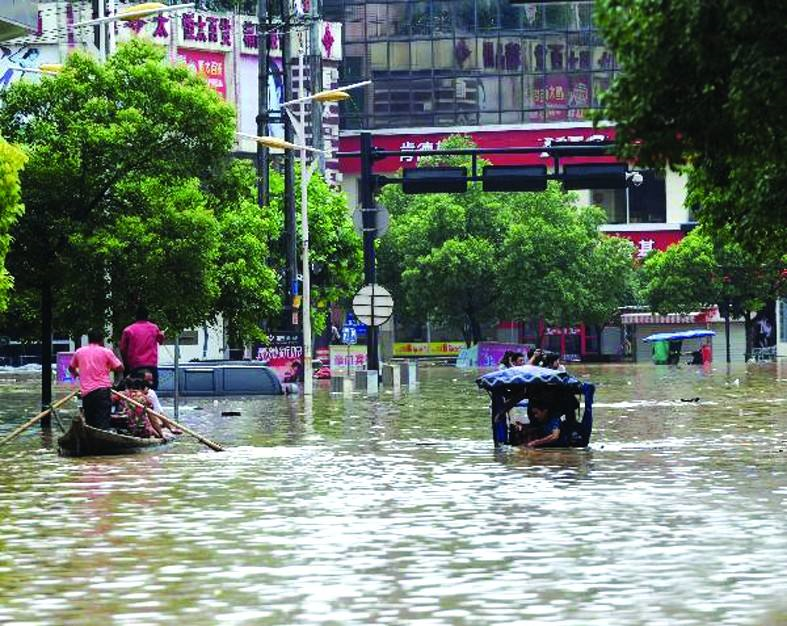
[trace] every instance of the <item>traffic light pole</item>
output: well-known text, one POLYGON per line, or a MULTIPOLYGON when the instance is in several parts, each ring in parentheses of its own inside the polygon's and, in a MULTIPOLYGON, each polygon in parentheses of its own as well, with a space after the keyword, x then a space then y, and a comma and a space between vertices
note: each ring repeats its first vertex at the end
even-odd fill
MULTIPOLYGON (((442 149, 427 151, 374 149, 370 132, 360 132, 360 151, 338 152, 337 158, 360 158, 360 207, 362 211, 364 267, 364 282, 368 285, 376 284, 375 251, 377 216, 374 197, 377 189, 387 184, 401 184, 405 193, 444 193, 447 184, 482 182, 486 191, 535 191, 546 189, 548 180, 560 180, 566 189, 613 188, 626 188, 630 182, 636 186, 643 182, 640 174, 628 171, 624 163, 603 163, 595 168, 584 166, 564 166, 562 173, 558 173, 561 157, 609 157, 613 143, 597 142, 591 145, 568 145, 532 147, 442 149), (471 156, 472 166, 469 176, 464 168, 443 168, 442 174, 450 173, 451 177, 431 174, 440 168, 422 168, 426 176, 420 180, 407 174, 418 173, 419 167, 408 170, 400 178, 373 174, 373 161, 389 157, 406 157, 410 159, 431 156, 461 156, 471 156), (549 174, 543 165, 508 169, 487 167, 479 173, 478 157, 489 155, 528 155, 549 156, 554 162, 554 174, 549 174), (569 176, 568 169, 574 167, 569 176)), ((370 324, 368 331, 367 370, 379 370, 378 328, 370 324)), ((370 315, 374 319, 374 296, 370 315)))
MULTIPOLYGON (((374 245, 376 233, 376 212, 368 210, 375 206, 375 179, 373 173, 373 150, 371 133, 362 132, 360 136, 361 148, 361 154, 360 201, 362 213, 364 270, 364 281, 367 285, 376 283, 375 249, 374 245)), ((369 324, 367 334, 367 369, 379 371, 378 332, 376 326, 369 324)), ((374 318, 374 310, 372 309, 372 318, 374 318)))

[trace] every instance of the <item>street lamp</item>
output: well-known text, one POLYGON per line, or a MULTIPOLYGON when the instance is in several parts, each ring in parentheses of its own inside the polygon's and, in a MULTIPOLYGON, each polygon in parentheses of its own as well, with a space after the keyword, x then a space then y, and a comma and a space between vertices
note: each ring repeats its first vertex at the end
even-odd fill
POLYGON ((98 18, 73 24, 73 27, 77 27, 98 25, 118 21, 132 21, 167 12, 176 12, 195 7, 195 2, 173 5, 166 5, 162 3, 154 2, 152 3, 145 3, 124 8, 119 10, 117 14, 98 18))
MULTIPOLYGON (((153 2, 143 3, 123 8, 113 15, 103 16, 104 6, 103 1, 99 3, 100 12, 98 18, 80 22, 73 24, 73 28, 88 26, 100 26, 100 44, 99 53, 103 62, 108 55, 107 51, 111 54, 114 50, 114 34, 111 34, 107 43, 104 29, 106 24, 121 21, 133 21, 164 13, 176 13, 195 7, 195 2, 184 3, 170 6, 160 2, 153 2)), ((114 7, 114 0, 111 0, 109 10, 112 11, 114 7)))
MULTIPOLYGON (((312 101, 323 102, 336 102, 348 99, 350 95, 346 91, 368 85, 372 81, 365 81, 336 89, 327 90, 286 102, 282 105, 291 121, 299 144, 295 144, 276 137, 264 136, 253 136, 242 133, 236 133, 240 136, 249 138, 269 148, 300 151, 301 181, 302 272, 303 280, 303 340, 304 362, 304 395, 313 395, 313 387, 311 321, 311 286, 309 250, 308 199, 308 182, 319 164, 318 160, 314 159, 311 165, 307 165, 307 152, 327 155, 326 151, 304 145, 306 138, 306 103, 312 101), (290 110, 290 106, 300 105, 298 119, 290 110)), ((300 54, 299 85, 303 85, 303 55, 300 54)))

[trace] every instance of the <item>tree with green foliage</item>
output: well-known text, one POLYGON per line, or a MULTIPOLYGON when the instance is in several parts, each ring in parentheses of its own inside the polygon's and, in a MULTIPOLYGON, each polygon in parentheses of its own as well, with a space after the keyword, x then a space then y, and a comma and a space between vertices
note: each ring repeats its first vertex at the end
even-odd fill
POLYGON ((662 3, 649 0, 598 0, 594 17, 606 42, 610 44, 622 69, 603 99, 603 118, 614 121, 621 154, 648 166, 686 168, 688 172, 688 205, 695 207, 701 223, 718 230, 734 224, 738 238, 751 250, 761 250, 783 245, 787 231, 787 212, 783 206, 787 191, 787 170, 784 166, 784 156, 787 152, 787 121, 781 108, 787 99, 787 75, 784 70, 783 40, 787 39, 787 23, 781 3, 753 3, 746 0, 670 0, 662 3))
MULTIPOLYGON (((402 319, 424 321, 428 319, 462 327, 467 344, 477 343, 482 337, 481 324, 495 319, 503 304, 499 301, 494 275, 497 268, 496 249, 505 232, 503 215, 506 198, 504 194, 484 194, 479 185, 471 184, 465 194, 405 195, 398 185, 383 188, 379 201, 390 211, 390 229, 378 246, 378 271, 381 283, 390 289, 402 319)), ((468 166, 469 157, 436 157, 421 160, 421 166, 435 165, 468 166)), ((440 143, 442 149, 475 147, 470 139, 455 135, 440 143)))
MULTIPOLYGON (((329 185, 322 176, 313 175, 308 184, 309 239, 311 274, 312 328, 315 335, 321 334, 326 329, 329 304, 346 300, 362 285, 363 257, 362 241, 354 229, 345 194, 329 185)), ((270 207, 277 216, 284 216, 284 176, 279 172, 272 171, 270 175, 270 207)), ((296 222, 297 250, 302 250, 301 209, 300 193, 296 195, 296 222)), ((282 253, 275 256, 274 266, 282 268, 287 265, 282 253)), ((300 189, 300 169, 296 167, 294 187, 300 189)))
MULTIPOLYGON (((398 186, 385 187, 380 201, 391 212, 391 227, 379 244, 378 257, 381 282, 391 288, 405 318, 461 324, 468 346, 482 339, 481 326, 499 319, 543 319, 550 324, 561 325, 582 322, 601 325, 609 320, 633 288, 633 248, 629 241, 606 237, 597 230, 605 219, 600 209, 576 206, 576 196, 564 193, 555 182, 543 193, 484 193, 480 184, 470 183, 465 194, 405 195, 398 186)), ((424 158, 423 165, 469 166, 470 156, 424 158)), ((454 136, 440 143, 442 149, 475 147, 469 138, 454 136)))
POLYGON ((642 267, 644 297, 652 310, 663 314, 676 312, 681 313, 718 306, 723 314, 743 318, 746 330, 746 360, 751 354, 753 343, 753 316, 769 301, 787 294, 787 277, 782 269, 787 261, 787 254, 780 258, 777 253, 768 258, 758 257, 746 251, 733 237, 729 229, 711 234, 703 228, 697 228, 679 242, 662 251, 656 251, 647 256, 642 267))
POLYGON ((23 152, 0 138, 0 312, 8 307, 8 294, 13 284, 13 278, 5 267, 4 262, 10 246, 11 240, 10 231, 24 211, 24 207, 21 201, 21 192, 19 174, 27 159, 23 152))
POLYGON ((208 201, 218 222, 218 247, 215 274, 219 289, 218 297, 213 301, 211 309, 214 315, 221 314, 227 325, 232 346, 241 345, 244 340, 261 338, 261 322, 277 314, 282 308, 276 266, 271 263, 273 242, 278 239, 283 227, 283 214, 273 206, 258 207, 256 192, 256 173, 253 163, 245 160, 235 160, 223 172, 221 176, 208 181, 208 201))
POLYGON ((230 151, 234 143, 235 113, 204 81, 184 65, 170 66, 164 50, 139 39, 124 45, 103 65, 82 52, 70 55, 61 74, 35 82, 19 81, 3 93, 0 109, 0 130, 6 138, 26 146, 30 159, 22 177, 22 191, 27 210, 14 229, 8 266, 19 286, 20 309, 29 311, 32 304, 41 310, 41 341, 48 346, 53 321, 58 330, 77 336, 89 326, 103 326, 110 321, 117 333, 142 299, 162 326, 174 333, 207 320, 219 307, 246 332, 249 328, 247 314, 273 313, 278 301, 273 291, 274 271, 266 267, 270 216, 252 216, 253 190, 233 166, 230 151), (246 268, 261 274, 246 278, 246 268))
POLYGON ((513 208, 512 219, 500 252, 500 278, 508 308, 516 319, 542 319, 552 326, 565 326, 583 322, 598 329, 611 319, 619 306, 626 304, 634 282, 633 244, 625 239, 606 236, 598 231, 606 216, 600 208, 576 206, 576 195, 564 193, 557 183, 551 183, 546 192, 535 194, 516 194, 522 196, 513 208))

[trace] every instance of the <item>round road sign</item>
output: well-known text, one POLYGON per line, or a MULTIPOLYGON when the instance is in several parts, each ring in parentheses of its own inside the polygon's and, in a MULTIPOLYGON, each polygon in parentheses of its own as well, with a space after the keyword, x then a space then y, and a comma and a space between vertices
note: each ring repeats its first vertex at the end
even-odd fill
POLYGON ((386 322, 392 315, 394 303, 390 293, 386 289, 379 285, 375 284, 367 284, 358 291, 353 299, 352 305, 353 311, 358 319, 365 324, 372 326, 379 326, 386 322))

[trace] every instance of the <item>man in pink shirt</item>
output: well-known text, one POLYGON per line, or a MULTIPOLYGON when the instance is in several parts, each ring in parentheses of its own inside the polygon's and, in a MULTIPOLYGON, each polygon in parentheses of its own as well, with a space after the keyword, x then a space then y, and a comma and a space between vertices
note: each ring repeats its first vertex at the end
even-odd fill
POLYGON ((110 429, 111 393, 112 382, 110 378, 110 373, 115 372, 119 374, 123 373, 123 365, 111 350, 103 346, 103 332, 96 330, 91 330, 88 334, 88 345, 80 348, 76 351, 68 368, 71 373, 79 378, 80 390, 86 423, 91 426, 102 429, 110 429))
POLYGON ((137 310, 135 322, 123 330, 119 346, 128 376, 142 378, 142 370, 150 370, 153 374, 154 379, 152 385, 153 390, 158 388, 158 345, 164 342, 164 335, 157 325, 149 321, 146 307, 140 305, 137 310))

